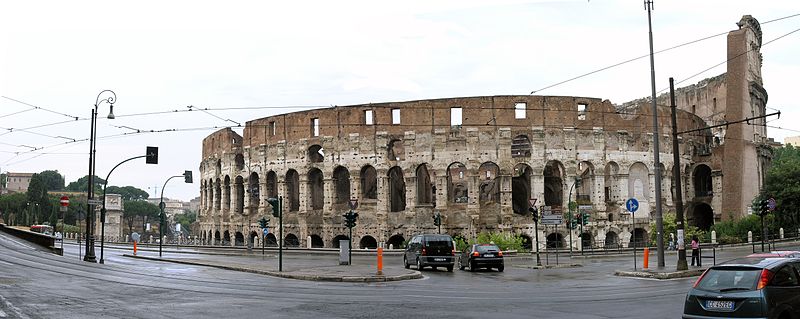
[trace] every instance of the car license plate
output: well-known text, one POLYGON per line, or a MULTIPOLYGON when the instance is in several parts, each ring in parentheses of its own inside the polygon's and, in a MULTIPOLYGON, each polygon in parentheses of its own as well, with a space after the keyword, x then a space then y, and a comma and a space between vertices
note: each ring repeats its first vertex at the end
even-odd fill
POLYGON ((483 257, 494 257, 494 254, 484 254, 483 257))
POLYGON ((733 310, 734 306, 734 302, 732 301, 731 301, 706 300, 706 308, 712 309, 723 310, 733 310))
POLYGON ((444 258, 434 258, 434 261, 439 262, 443 262, 447 260, 444 258))

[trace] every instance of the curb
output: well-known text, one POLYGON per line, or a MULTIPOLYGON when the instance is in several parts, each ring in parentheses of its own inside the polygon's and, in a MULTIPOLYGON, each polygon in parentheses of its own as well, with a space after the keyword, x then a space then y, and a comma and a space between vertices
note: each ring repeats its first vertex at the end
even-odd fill
POLYGON ((529 266, 525 265, 513 266, 514 267, 528 269, 553 269, 570 268, 583 267, 583 265, 581 264, 577 264, 574 263, 570 264, 549 265, 533 266, 529 266))
POLYGON ((624 277, 633 277, 642 278, 661 279, 659 280, 682 278, 693 277, 701 275, 707 268, 700 268, 698 269, 694 269, 682 271, 669 272, 645 271, 629 271, 619 270, 615 271, 614 275, 624 277))
POLYGON ((313 281, 340 282, 385 282, 406 280, 419 279, 423 278, 422 274, 418 271, 414 271, 413 273, 396 276, 335 276, 323 275, 301 274, 294 274, 285 272, 269 271, 249 268, 220 265, 209 264, 197 262, 171 259, 167 259, 152 257, 123 254, 123 257, 165 262, 209 267, 244 272, 259 274, 282 278, 302 280, 313 281))

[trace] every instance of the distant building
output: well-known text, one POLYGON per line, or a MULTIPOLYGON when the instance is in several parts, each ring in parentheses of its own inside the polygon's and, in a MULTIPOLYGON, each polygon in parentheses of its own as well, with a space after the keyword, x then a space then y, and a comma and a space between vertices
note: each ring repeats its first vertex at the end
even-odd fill
POLYGON ((19 173, 7 172, 7 180, 6 187, 2 193, 26 192, 30 183, 33 173, 19 173))
POLYGON ((782 144, 791 144, 796 147, 799 146, 800 146, 800 136, 795 136, 791 137, 788 137, 784 138, 784 143, 782 144))
POLYGON ((188 207, 186 208, 193 212, 197 212, 199 210, 201 202, 201 198, 202 197, 198 196, 188 202, 188 207))

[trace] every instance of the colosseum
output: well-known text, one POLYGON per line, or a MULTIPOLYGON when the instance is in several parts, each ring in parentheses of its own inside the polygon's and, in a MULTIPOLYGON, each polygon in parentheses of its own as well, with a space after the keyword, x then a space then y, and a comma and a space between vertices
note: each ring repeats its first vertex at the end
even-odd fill
MULTIPOLYGON (((200 223, 202 241, 212 245, 236 245, 274 243, 277 218, 272 218, 269 235, 263 238, 257 221, 273 212, 266 198, 283 196, 284 243, 288 246, 315 247, 338 247, 340 239, 349 238, 342 216, 352 198, 358 200, 359 218, 353 232, 353 247, 372 248, 380 245, 399 247, 414 234, 437 231, 432 217, 436 212, 442 215, 441 232, 470 239, 482 232, 510 232, 531 239, 537 231, 543 248, 546 243, 565 247, 572 237, 571 247, 624 245, 646 238, 655 205, 655 189, 660 186, 664 213, 674 211, 674 180, 669 98, 661 95, 658 99, 660 165, 654 163, 652 107, 649 98, 616 105, 602 98, 520 95, 449 98, 330 107, 270 116, 248 121, 241 136, 229 128, 220 130, 203 139, 200 223), (537 230, 529 212, 530 198, 554 211, 566 212, 569 202, 576 202, 591 215, 588 223, 582 230, 540 225, 537 230), (637 198, 641 206, 634 218, 623 206, 627 198, 637 198), (655 174, 661 175, 661 185, 655 185, 655 174)), ((752 199, 757 195, 772 154, 762 120, 711 128, 717 124, 765 114, 767 96, 761 80, 761 31, 756 19, 744 15, 737 30, 729 32, 727 73, 676 90, 678 131, 704 129, 678 137, 681 184, 688 223, 707 230, 716 221, 748 215, 752 199)))

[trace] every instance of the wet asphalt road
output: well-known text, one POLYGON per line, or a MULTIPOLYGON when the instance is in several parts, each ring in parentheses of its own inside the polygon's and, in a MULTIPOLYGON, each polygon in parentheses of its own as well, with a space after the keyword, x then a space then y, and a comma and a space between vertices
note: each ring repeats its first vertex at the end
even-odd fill
MULTIPOLYGON (((384 283, 337 283, 294 280, 202 267, 156 262, 122 257, 123 250, 105 248, 105 265, 78 261, 78 246, 66 245, 65 257, 37 250, 13 237, 0 232, 0 318, 246 318, 567 318, 678 318, 681 314, 684 296, 693 279, 663 281, 627 278, 613 276, 613 270, 628 262, 628 258, 618 258, 581 260, 585 267, 537 270, 507 265, 505 272, 483 271, 423 271, 425 279, 384 283)), ((290 256, 284 262, 311 263, 329 259, 335 260, 336 256, 290 256)), ((402 264, 402 256, 388 256, 386 262, 402 264)), ((369 257, 354 256, 354 263, 369 257)), ((513 263, 528 264, 530 260, 520 260, 513 263)))

